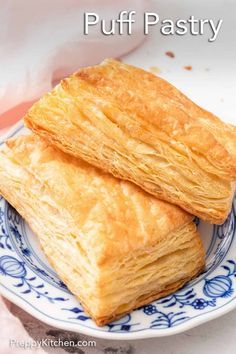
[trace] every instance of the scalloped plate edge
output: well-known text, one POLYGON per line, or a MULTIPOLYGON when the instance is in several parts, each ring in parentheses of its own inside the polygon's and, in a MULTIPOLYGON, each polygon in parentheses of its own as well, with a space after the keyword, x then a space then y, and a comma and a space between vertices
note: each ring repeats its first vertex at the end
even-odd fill
POLYGON ((158 329, 158 331, 152 329, 148 329, 135 332, 131 333, 119 333, 99 331, 99 326, 96 330, 89 328, 85 328, 79 325, 68 324, 65 322, 61 323, 60 321, 53 318, 45 315, 36 310, 23 299, 1 284, 0 285, 0 293, 9 300, 16 305, 27 312, 34 317, 43 322, 54 327, 61 329, 75 332, 91 336, 98 338, 114 340, 130 340, 160 337, 168 336, 178 334, 185 331, 189 330, 202 324, 217 318, 231 311, 236 308, 236 302, 235 298, 225 305, 216 309, 212 309, 212 310, 204 314, 200 314, 194 318, 188 320, 182 324, 178 326, 172 328, 158 329), (209 312, 211 314, 209 317, 209 312))

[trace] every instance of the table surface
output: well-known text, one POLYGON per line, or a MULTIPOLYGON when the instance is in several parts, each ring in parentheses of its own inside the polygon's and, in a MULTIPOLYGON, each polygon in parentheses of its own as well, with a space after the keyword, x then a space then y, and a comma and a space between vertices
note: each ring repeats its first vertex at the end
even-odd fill
MULTIPOLYGON (((199 18, 212 18, 216 19, 223 18, 223 27, 218 39, 213 44, 207 41, 208 35, 202 36, 160 36, 159 27, 155 27, 142 46, 122 59, 126 62, 149 69, 151 68, 179 88, 197 103, 218 115, 226 121, 236 124, 235 105, 236 81, 236 51, 235 40, 236 32, 232 25, 235 21, 233 8, 236 4, 233 0, 215 0, 213 9, 211 1, 200 0, 196 2, 187 0, 178 1, 170 0, 158 0, 158 7, 156 1, 152 1, 151 11, 156 11, 162 19, 167 18, 188 18, 192 14, 199 18), (176 57, 171 58, 164 53, 171 50, 176 57), (184 66, 191 66, 193 70, 185 70, 184 66)), ((156 353, 167 354, 222 353, 231 354, 235 353, 236 338, 235 334, 236 322, 236 310, 222 317, 181 334, 170 337, 142 340, 117 342, 97 339, 97 348, 81 348, 70 352, 78 353, 133 354, 151 354, 156 353)), ((48 326, 33 318, 14 305, 13 311, 21 320, 32 337, 38 339, 47 337, 53 339, 86 338, 84 336, 59 330, 48 326)), ((64 350, 47 349, 50 353, 65 353, 64 350)))

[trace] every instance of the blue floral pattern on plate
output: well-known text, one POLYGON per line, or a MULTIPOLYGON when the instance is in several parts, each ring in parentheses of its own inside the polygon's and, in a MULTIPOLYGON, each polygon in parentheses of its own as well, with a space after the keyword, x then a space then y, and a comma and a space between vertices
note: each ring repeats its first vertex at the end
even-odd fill
MULTIPOLYGON (((37 239, 28 226, 15 210, 0 196, 0 290, 2 294, 41 320, 58 327, 104 338, 138 338, 160 336, 180 332, 215 317, 219 314, 225 312, 236 306, 236 255, 235 251, 236 209, 236 198, 231 212, 224 224, 219 226, 213 226, 196 219, 196 223, 202 236, 206 251, 206 271, 196 279, 190 282, 176 293, 142 307, 102 328, 98 328, 84 311, 80 304, 60 280, 54 270, 50 267, 41 250, 37 239)), ((21 123, 8 135, 11 136, 21 134, 24 129, 21 123)))

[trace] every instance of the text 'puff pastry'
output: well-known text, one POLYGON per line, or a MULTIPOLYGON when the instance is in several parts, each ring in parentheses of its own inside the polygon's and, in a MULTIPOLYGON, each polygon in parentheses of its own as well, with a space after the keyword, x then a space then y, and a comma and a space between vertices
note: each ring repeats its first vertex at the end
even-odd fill
POLYGON ((230 210, 234 189, 234 182, 236 178, 236 127, 222 122, 212 114, 197 106, 168 82, 145 71, 113 60, 105 60, 101 65, 82 69, 62 82, 50 93, 45 95, 39 102, 35 104, 25 117, 25 122, 28 127, 65 151, 111 173, 117 177, 132 181, 148 192, 159 198, 180 206, 187 211, 213 223, 220 224, 225 220, 230 210))
POLYGON ((178 207, 158 200, 131 183, 117 179, 101 171, 50 146, 44 141, 35 136, 26 136, 10 140, 0 153, 0 192, 26 220, 38 236, 43 250, 60 277, 68 287, 78 298, 88 312, 98 325, 103 325, 142 305, 175 291, 201 271, 204 266, 204 250, 198 233, 190 215, 178 207))

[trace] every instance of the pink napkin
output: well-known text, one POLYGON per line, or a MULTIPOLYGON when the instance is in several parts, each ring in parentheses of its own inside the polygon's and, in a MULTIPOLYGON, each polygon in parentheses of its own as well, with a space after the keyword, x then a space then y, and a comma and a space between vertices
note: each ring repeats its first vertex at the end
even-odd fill
MULTIPOLYGON (((142 17, 147 5, 147 0, 121 0, 117 1, 103 0, 60 0, 54 1, 42 0, 37 2, 30 0, 6 0, 1 2, 0 21, 1 25, 0 38, 0 68, 1 72, 0 89, 0 114, 24 102, 33 100, 51 89, 53 80, 64 77, 75 71, 80 67, 95 64, 107 57, 118 57, 130 51, 138 46, 144 38, 142 17), (135 17, 136 21, 132 26, 132 35, 112 35, 108 36, 101 34, 101 24, 89 28, 89 34, 84 36, 84 12, 96 12, 102 20, 118 19, 118 15, 121 10, 136 11, 135 17)), ((109 27, 109 22, 107 22, 107 30, 109 27)))

